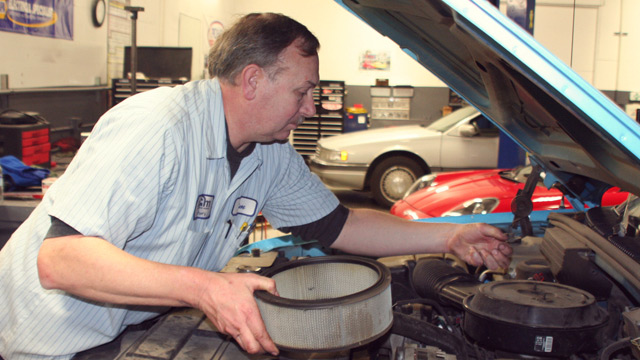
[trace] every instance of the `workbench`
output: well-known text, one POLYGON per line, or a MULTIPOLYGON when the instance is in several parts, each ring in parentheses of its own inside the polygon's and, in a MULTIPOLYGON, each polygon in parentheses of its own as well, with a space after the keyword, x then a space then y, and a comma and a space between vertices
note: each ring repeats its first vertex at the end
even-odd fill
POLYGON ((6 199, 0 202, 0 248, 3 247, 13 232, 24 222, 39 203, 40 201, 35 199, 31 200, 8 200, 6 199))

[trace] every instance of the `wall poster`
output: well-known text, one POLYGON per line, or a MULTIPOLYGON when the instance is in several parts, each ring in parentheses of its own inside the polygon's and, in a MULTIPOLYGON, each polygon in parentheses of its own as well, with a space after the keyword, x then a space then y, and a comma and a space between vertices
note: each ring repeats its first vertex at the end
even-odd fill
POLYGON ((46 37, 70 40, 73 40, 73 0, 0 0, 0 31, 4 31, 46 37))
POLYGON ((375 52, 370 50, 366 50, 361 54, 360 59, 360 63, 359 68, 362 70, 375 70, 390 71, 390 56, 388 52, 384 51, 375 52))

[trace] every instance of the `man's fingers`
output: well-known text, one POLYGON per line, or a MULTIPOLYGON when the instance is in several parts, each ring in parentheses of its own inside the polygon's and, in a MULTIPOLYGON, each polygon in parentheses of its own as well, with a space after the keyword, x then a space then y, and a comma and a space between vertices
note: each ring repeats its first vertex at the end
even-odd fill
POLYGON ((252 318, 248 319, 247 328, 250 334, 250 338, 259 346, 262 351, 270 353, 274 355, 278 355, 278 350, 275 344, 272 340, 267 331, 264 323, 258 309, 256 304, 256 312, 257 316, 252 318))
POLYGON ((247 330, 240 333, 235 338, 239 345, 247 352, 251 354, 255 354, 264 353, 265 351, 255 338, 251 332, 247 330))
POLYGON ((244 328, 240 333, 234 336, 234 338, 241 347, 246 351, 251 354, 265 353, 266 352, 276 356, 278 355, 278 350, 277 348, 265 330, 262 332, 255 334, 248 328, 244 328))
POLYGON ((268 278, 254 274, 213 273, 214 279, 211 283, 213 290, 205 293, 199 306, 211 320, 218 330, 229 335, 234 338, 240 347, 252 354, 268 352, 274 355, 278 355, 278 349, 269 336, 263 323, 262 318, 253 294, 257 290, 264 290, 277 295, 275 283, 273 279, 268 278))
POLYGON ((471 246, 470 248, 469 246, 469 252, 465 261, 474 266, 480 266, 483 264, 484 260, 480 253, 479 252, 475 247, 471 246))
MULTIPOLYGON (((256 303, 252 297, 251 305, 242 312, 245 314, 245 320, 240 329, 238 336, 234 336, 239 345, 249 353, 254 354, 267 352, 274 355, 278 355, 278 350, 275 344, 269 336, 256 303)), ((251 293, 259 290, 263 290, 275 295, 278 295, 274 279, 258 276, 246 275, 253 280, 245 282, 251 293)))
POLYGON ((503 243, 502 243, 498 245, 498 251, 499 251, 506 257, 510 257, 513 252, 513 251, 512 247, 507 244, 503 243))
POLYGON ((508 255, 503 252, 498 250, 494 250, 493 252, 493 256, 496 260, 500 268, 508 268, 511 261, 510 255, 511 253, 510 251, 508 255))
POLYGON ((501 266, 499 266, 497 261, 491 253, 484 249, 480 249, 480 253, 483 259, 484 263, 487 268, 491 270, 495 270, 499 268, 501 266))
POLYGON ((508 235, 498 228, 494 226, 483 223, 476 223, 480 228, 482 235, 487 237, 496 239, 501 241, 505 241, 508 239, 508 235))
POLYGON ((248 285, 252 292, 259 290, 263 290, 268 292, 274 295, 278 296, 275 280, 265 277, 257 275, 251 274, 245 274, 248 276, 254 276, 254 282, 248 285))
POLYGON ((242 340, 242 338, 240 334, 239 334, 235 336, 234 337, 235 341, 237 342, 240 347, 246 351, 248 351, 244 344, 242 340))

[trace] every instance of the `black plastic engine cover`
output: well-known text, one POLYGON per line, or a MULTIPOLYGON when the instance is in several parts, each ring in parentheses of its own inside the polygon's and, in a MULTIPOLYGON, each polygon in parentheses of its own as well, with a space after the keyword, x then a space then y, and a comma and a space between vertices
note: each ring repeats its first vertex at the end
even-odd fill
POLYGON ((551 357, 562 357, 599 348, 602 338, 601 334, 608 321, 608 313, 596 304, 595 299, 592 295, 582 290, 561 284, 544 282, 521 280, 513 280, 483 284, 475 295, 470 296, 464 300, 465 315, 464 326, 465 333, 486 347, 521 354, 551 357))

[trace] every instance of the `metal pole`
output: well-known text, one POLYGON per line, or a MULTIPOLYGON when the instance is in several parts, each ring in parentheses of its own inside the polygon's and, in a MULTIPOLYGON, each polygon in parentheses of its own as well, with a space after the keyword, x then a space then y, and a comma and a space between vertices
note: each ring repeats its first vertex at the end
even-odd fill
POLYGON ((136 93, 137 71, 137 46, 136 37, 137 29, 136 24, 138 16, 138 12, 144 11, 144 7, 125 6, 125 10, 130 11, 131 13, 132 24, 131 43, 131 70, 130 68, 131 76, 131 95, 134 95, 136 93))

